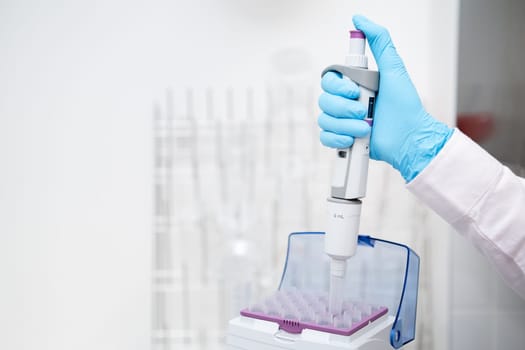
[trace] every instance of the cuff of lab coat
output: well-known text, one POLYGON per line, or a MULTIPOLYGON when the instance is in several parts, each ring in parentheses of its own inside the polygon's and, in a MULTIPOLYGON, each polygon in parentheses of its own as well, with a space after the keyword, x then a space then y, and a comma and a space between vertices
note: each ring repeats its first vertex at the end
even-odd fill
POLYGON ((503 169, 501 163, 494 158, 477 144, 456 128, 453 134, 443 148, 418 176, 407 184, 407 188, 448 222, 452 223, 466 215, 491 187, 500 175, 503 169))

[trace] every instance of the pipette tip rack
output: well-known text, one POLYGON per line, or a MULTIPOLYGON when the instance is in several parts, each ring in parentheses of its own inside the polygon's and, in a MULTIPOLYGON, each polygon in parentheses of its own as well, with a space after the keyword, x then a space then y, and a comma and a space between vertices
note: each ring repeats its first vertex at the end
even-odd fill
POLYGON ((331 314, 328 310, 328 300, 327 296, 295 291, 284 291, 280 290, 260 303, 254 304, 240 312, 242 316, 254 318, 278 323, 282 330, 295 334, 301 333, 305 329, 309 329, 341 335, 350 336, 387 313, 388 309, 383 306, 369 304, 361 302, 344 301, 342 311, 337 314, 331 314))

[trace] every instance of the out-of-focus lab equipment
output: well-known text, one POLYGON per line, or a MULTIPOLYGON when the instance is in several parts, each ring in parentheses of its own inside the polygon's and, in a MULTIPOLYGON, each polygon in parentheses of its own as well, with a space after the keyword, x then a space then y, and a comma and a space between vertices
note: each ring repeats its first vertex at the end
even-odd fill
MULTIPOLYGON (((364 236, 358 236, 361 207, 361 198, 365 197, 368 172, 370 134, 362 138, 356 138, 351 147, 337 150, 330 197, 328 201, 328 220, 325 233, 306 232, 289 235, 287 257, 278 291, 272 295, 243 309, 240 316, 230 321, 227 342, 231 349, 357 349, 377 350, 401 347, 414 339, 419 271, 419 257, 408 247, 395 243, 364 236)), ((372 126, 375 97, 379 83, 379 74, 375 71, 369 71, 365 49, 365 35, 359 31, 350 31, 350 48, 345 65, 331 65, 321 73, 336 72, 355 82, 360 88, 359 101, 369 108, 365 120, 372 126)))

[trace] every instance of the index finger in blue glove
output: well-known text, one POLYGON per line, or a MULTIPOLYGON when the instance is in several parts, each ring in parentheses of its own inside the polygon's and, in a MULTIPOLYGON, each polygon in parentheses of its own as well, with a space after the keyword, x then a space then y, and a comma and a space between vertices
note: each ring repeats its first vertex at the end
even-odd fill
POLYGON ((357 101, 339 96, 326 93, 320 95, 318 103, 320 108, 327 114, 337 118, 364 119, 367 113, 367 110, 363 104, 357 101))
POLYGON ((327 93, 351 99, 357 99, 359 96, 359 89, 357 85, 352 81, 348 79, 342 78, 339 73, 334 72, 330 71, 323 75, 321 82, 322 89, 327 93))

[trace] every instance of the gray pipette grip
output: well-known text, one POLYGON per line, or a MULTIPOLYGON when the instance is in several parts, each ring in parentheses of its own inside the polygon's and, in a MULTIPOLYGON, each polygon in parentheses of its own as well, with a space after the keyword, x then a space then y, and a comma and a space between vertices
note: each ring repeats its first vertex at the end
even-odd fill
MULTIPOLYGON (((354 200, 359 198, 363 198, 366 194, 366 186, 368 175, 369 146, 370 134, 362 138, 356 138, 351 148, 338 150, 333 175, 331 189, 331 197, 348 200, 354 200)), ((337 72, 355 82, 360 87, 360 92, 359 101, 368 107, 368 114, 365 120, 372 126, 373 114, 376 94, 379 87, 379 72, 356 67, 339 65, 332 65, 323 70, 322 76, 330 71, 337 72)))
POLYGON ((322 76, 328 72, 331 71, 337 72, 347 77, 353 81, 357 84, 366 88, 372 91, 377 92, 379 88, 379 72, 362 68, 352 67, 341 65, 331 65, 324 69, 321 75, 322 76))

